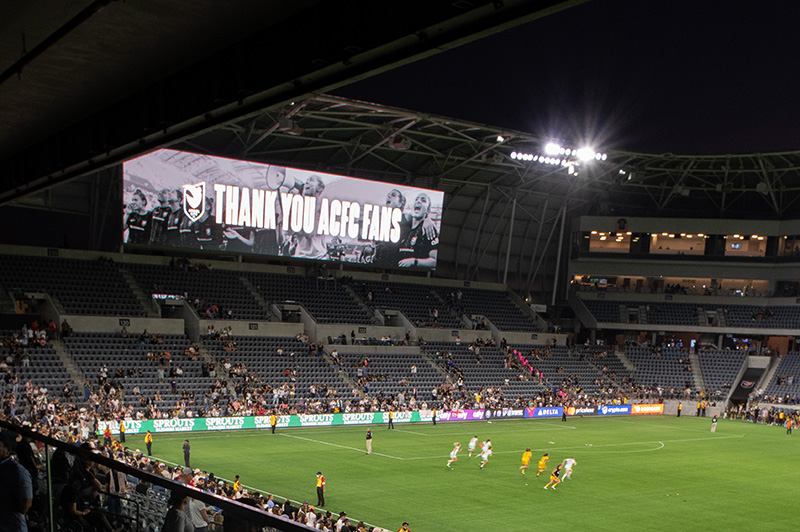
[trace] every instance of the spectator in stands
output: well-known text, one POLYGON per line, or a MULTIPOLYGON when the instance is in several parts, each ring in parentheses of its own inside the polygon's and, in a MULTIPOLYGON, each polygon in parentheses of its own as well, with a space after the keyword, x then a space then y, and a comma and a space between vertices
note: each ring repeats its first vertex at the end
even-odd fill
POLYGON ((176 491, 173 491, 168 501, 169 509, 164 519, 161 532, 193 532, 194 528, 190 519, 186 512, 186 506, 188 499, 186 495, 181 494, 176 491))
POLYGON ((4 530, 23 532, 27 530, 25 515, 32 505, 33 493, 32 480, 29 472, 17 461, 11 457, 16 445, 14 434, 3 430, 0 434, 0 517, 3 521, 2 526, 4 530))
POLYGON ((72 327, 67 322, 66 318, 63 319, 61 326, 61 333, 64 338, 71 336, 73 331, 72 327))

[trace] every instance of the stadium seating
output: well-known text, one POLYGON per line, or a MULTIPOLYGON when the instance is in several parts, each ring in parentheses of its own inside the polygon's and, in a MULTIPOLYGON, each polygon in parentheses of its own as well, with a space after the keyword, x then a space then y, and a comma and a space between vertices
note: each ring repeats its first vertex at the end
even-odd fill
POLYGON ((424 400, 430 402, 432 398, 429 391, 443 382, 443 377, 440 372, 431 366, 426 359, 420 353, 396 352, 368 355, 368 366, 357 365, 363 356, 359 354, 348 354, 342 357, 342 366, 348 374, 355 381, 359 380, 359 366, 367 382, 367 391, 369 396, 376 396, 381 393, 385 396, 396 395, 403 391, 405 403, 413 396, 413 390, 417 390, 417 398, 420 402, 424 400), (412 366, 416 366, 416 373, 412 373, 412 366))
POLYGON ((627 323, 627 315, 625 320, 622 319, 622 312, 621 307, 627 307, 626 303, 617 301, 599 300, 587 300, 583 302, 598 322, 605 322, 616 323, 623 322, 627 323))
POLYGON ((3 272, 0 284, 5 292, 20 290, 34 292, 45 292, 51 295, 64 309, 67 314, 123 316, 144 316, 144 311, 126 282, 117 264, 109 261, 87 260, 5 255, 0 255, 0 268, 3 272))
POLYGON ((507 398, 512 399, 522 395, 527 396, 546 389, 533 379, 525 381, 517 380, 521 371, 504 367, 504 354, 500 348, 492 346, 482 346, 477 353, 467 345, 450 342, 429 342, 423 348, 427 354, 439 364, 443 371, 450 373, 457 369, 461 371, 467 391, 478 392, 483 386, 497 388, 501 386, 507 398), (478 356, 483 357, 479 362, 478 356))
POLYGON ((699 352, 698 356, 705 386, 713 398, 726 398, 747 358, 747 352, 738 350, 705 350, 699 352))
MULTIPOLYGON (((295 398, 287 398, 286 403, 294 407, 301 398, 310 399, 309 387, 313 384, 319 389, 322 385, 335 389, 339 397, 350 396, 351 388, 341 377, 333 366, 324 358, 310 354, 308 344, 291 337, 269 337, 237 336, 216 340, 208 336, 203 336, 203 343, 209 354, 220 364, 227 360, 231 365, 245 364, 248 375, 257 377, 260 381, 273 387, 278 387, 286 383, 295 383, 295 398), (236 351, 225 350, 225 346, 230 339, 236 343, 236 351), (292 376, 286 374, 293 370, 297 372, 292 376), (283 350, 282 356, 278 354, 278 348, 283 350)), ((233 381, 237 386, 243 382, 244 376, 234 377, 233 381)))
POLYGON ((676 393, 687 388, 696 389, 692 372, 688 370, 688 354, 682 353, 680 349, 667 347, 658 349, 647 346, 630 346, 625 348, 625 356, 635 365, 634 378, 636 383, 645 386, 659 386, 674 389, 676 393))
POLYGON ((200 318, 207 317, 201 310, 212 304, 222 308, 224 319, 226 310, 231 310, 233 319, 254 320, 266 320, 268 316, 266 310, 262 309, 244 284, 240 280, 240 273, 228 270, 210 270, 188 271, 175 267, 135 264, 126 265, 142 289, 149 294, 158 293, 185 296, 188 301, 193 303, 196 299, 200 299, 200 318))
MULTIPOLYGON (((9 374, 18 376, 19 387, 23 390, 28 379, 33 386, 43 387, 47 388, 49 397, 63 397, 63 389, 70 377, 68 372, 52 345, 48 342, 44 347, 32 344, 24 348, 29 360, 29 364, 9 367, 9 374)), ((6 347, 0 347, 0 358, 6 359, 12 350, 6 347)), ((4 330, 0 332, 0 338, 10 337, 15 331, 4 330)), ((75 392, 75 386, 83 383, 73 383, 72 388, 75 392)), ((2 390, 2 377, 0 373, 0 390, 2 390)))
POLYGON ((400 310, 412 323, 453 329, 464 327, 459 314, 447 306, 431 288, 427 286, 407 283, 398 283, 370 281, 354 282, 354 290, 375 309, 393 309, 400 310), (438 309, 438 316, 433 324, 432 313, 433 309, 438 309))
POLYGON ((708 312, 715 312, 719 317, 718 325, 739 328, 800 328, 800 306, 792 306, 725 305, 713 303, 678 303, 661 301, 657 302, 602 300, 587 299, 582 301, 598 322, 619 323, 628 323, 628 311, 644 308, 645 312, 642 323, 661 325, 703 326, 708 325, 703 321, 702 314, 708 312))
POLYGON ((137 337, 122 338, 118 333, 76 333, 63 341, 67 351, 92 384, 96 383, 101 370, 105 366, 109 378, 113 377, 117 368, 121 368, 125 374, 119 380, 129 403, 134 401, 132 390, 134 386, 138 385, 143 396, 152 398, 156 391, 161 392, 162 400, 154 404, 160 409, 170 410, 180 398, 183 390, 195 395, 195 399, 198 405, 202 403, 203 396, 210 388, 215 379, 202 376, 202 360, 192 361, 183 353, 190 343, 184 335, 162 335, 163 343, 141 345, 137 337), (171 391, 169 369, 159 364, 156 360, 148 359, 148 353, 159 353, 169 351, 172 367, 181 367, 184 375, 175 377, 177 388, 175 393, 171 391), (142 371, 142 376, 128 374, 128 370, 142 371), (159 383, 158 374, 160 366, 164 372, 164 376, 159 383))
POLYGON ((264 299, 271 303, 278 303, 290 301, 302 304, 314 317, 318 323, 370 324, 374 320, 356 301, 348 291, 333 278, 321 278, 309 279, 295 275, 284 275, 265 273, 247 272, 242 274, 247 277, 264 299))
POLYGON ((774 375, 765 389, 764 394, 768 396, 782 397, 789 396, 800 396, 800 353, 796 352, 790 352, 782 357, 774 375))
POLYGON ((454 308, 467 316, 482 315, 488 319, 499 329, 505 331, 537 331, 541 329, 534 319, 520 309, 511 299, 507 292, 496 290, 470 288, 432 287, 445 302, 452 302, 454 308), (461 300, 457 299, 459 290, 461 294, 461 300))
POLYGON ((771 306, 767 307, 752 305, 730 305, 724 307, 725 319, 728 326, 732 327, 765 328, 791 328, 796 329, 800 328, 800 307, 794 306, 771 306))

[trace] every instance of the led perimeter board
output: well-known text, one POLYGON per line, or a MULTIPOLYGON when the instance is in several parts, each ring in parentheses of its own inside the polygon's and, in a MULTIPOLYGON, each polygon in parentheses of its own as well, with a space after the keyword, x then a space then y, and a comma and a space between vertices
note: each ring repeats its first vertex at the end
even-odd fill
POLYGON ((444 192, 391 184, 293 168, 165 149, 161 149, 123 163, 123 241, 126 245, 223 251, 285 257, 368 264, 382 268, 405 268, 434 269, 436 265, 444 192))

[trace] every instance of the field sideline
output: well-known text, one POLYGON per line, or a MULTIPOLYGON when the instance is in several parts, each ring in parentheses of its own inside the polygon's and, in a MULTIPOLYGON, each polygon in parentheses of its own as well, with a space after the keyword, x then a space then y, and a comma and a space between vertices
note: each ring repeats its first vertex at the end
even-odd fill
MULTIPOLYGON (((190 438, 193 466, 230 480, 237 473, 245 485, 298 501, 316 503, 315 474, 320 469, 327 478, 326 510, 347 512, 352 518, 396 531, 405 520, 414 532, 477 530, 525 530, 536 529, 637 531, 642 530, 739 530, 753 526, 767 530, 795 530, 794 508, 789 501, 800 474, 797 443, 784 429, 721 419, 716 434, 710 434, 710 418, 638 417, 570 418, 565 424, 559 420, 518 420, 402 425, 393 430, 373 425, 373 455, 367 456, 364 449, 366 426, 283 429, 273 436, 268 430, 155 435, 154 456, 170 462, 182 462, 181 441, 190 438), (551 456, 547 474, 563 459, 573 455, 577 462, 572 478, 554 490, 543 491, 548 476, 536 477, 536 463, 545 451, 551 456), (485 469, 480 471, 478 455, 467 458, 466 444, 473 435, 492 440, 494 453, 485 469), (532 464, 525 477, 519 472, 520 456, 527 446, 533 450, 532 464), (464 447, 451 471, 444 466, 455 441, 464 447)), ((144 449, 142 436, 130 436, 127 445, 144 449)))

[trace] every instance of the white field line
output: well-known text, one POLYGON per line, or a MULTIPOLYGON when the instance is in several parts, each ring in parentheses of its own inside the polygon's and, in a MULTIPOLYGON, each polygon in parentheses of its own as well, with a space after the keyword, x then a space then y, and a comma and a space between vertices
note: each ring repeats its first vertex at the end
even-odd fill
POLYGON ((428 434, 401 429, 393 429, 397 432, 400 432, 412 434, 425 437, 429 437, 435 435, 433 434, 428 434))
MULTIPOLYGON (((326 445, 343 449, 355 451, 362 454, 366 454, 366 450, 353 447, 336 444, 319 440, 292 435, 286 434, 285 433, 280 436, 291 438, 298 439, 310 442, 326 445)), ((389 455, 378 453, 373 452, 372 454, 392 459, 399 460, 406 460, 403 458, 397 457, 389 455)))

